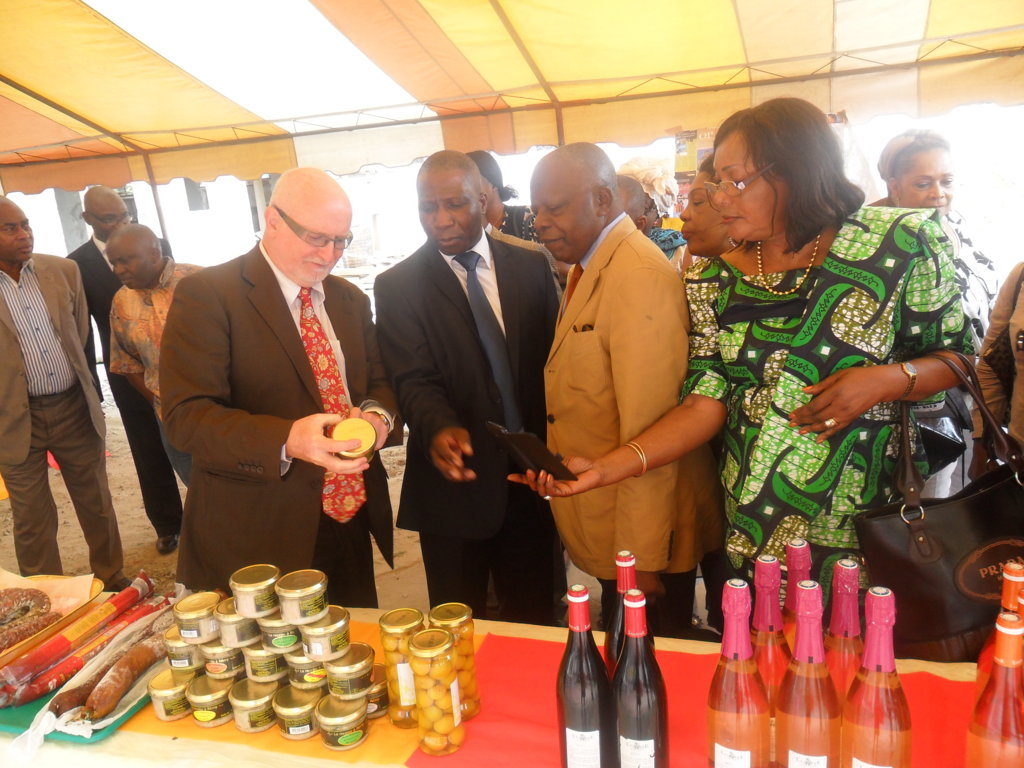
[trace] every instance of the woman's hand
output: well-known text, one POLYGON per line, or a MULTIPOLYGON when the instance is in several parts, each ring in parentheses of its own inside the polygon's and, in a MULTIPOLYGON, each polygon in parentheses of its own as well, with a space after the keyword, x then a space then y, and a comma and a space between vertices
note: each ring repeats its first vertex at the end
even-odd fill
POLYGON ((861 366, 845 369, 830 375, 817 384, 804 388, 804 392, 814 396, 811 401, 792 412, 790 426, 799 427, 799 434, 818 433, 816 440, 819 444, 849 426, 853 421, 879 402, 891 401, 899 397, 906 388, 906 376, 898 366, 894 365, 861 366))
POLYGON ((545 498, 573 496, 600 486, 602 477, 594 461, 583 457, 569 457, 563 461, 567 468, 577 476, 577 481, 563 481, 557 480, 547 472, 542 470, 539 474, 529 470, 522 474, 511 474, 506 478, 510 481, 526 485, 545 498))

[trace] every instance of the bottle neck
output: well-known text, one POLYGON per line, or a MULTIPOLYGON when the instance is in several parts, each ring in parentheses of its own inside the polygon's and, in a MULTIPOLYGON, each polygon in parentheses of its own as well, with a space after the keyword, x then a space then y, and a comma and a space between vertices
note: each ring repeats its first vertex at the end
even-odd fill
POLYGON ((893 627, 885 624, 869 624, 866 630, 865 643, 862 659, 861 666, 869 671, 894 672, 896 668, 893 644, 893 627))
POLYGON ((647 627, 645 605, 635 606, 626 604, 624 607, 625 617, 625 633, 627 637, 632 637, 645 638, 647 634, 647 627))
POLYGON ((860 635, 860 624, 858 612, 858 595, 854 592, 840 591, 833 594, 833 599, 829 630, 832 635, 838 637, 855 637, 860 635))
POLYGON ((636 583, 635 564, 631 563, 628 565, 617 564, 617 574, 616 581, 617 591, 620 596, 625 594, 629 589, 636 589, 636 583))
POLYGON ((1024 635, 1012 632, 1008 632, 997 626, 995 636, 994 655, 993 659, 994 665, 1010 668, 1020 667, 1022 662, 1024 635))
POLYGON ((754 629, 760 632, 776 632, 781 631, 783 626, 778 587, 770 587, 760 586, 755 588, 756 600, 754 610, 754 629))
POLYGON ((1003 583, 1001 595, 1001 604, 1004 611, 1016 613, 1020 612, 1020 605, 1018 599, 1024 585, 1020 571, 1015 569, 1014 571, 1003 570, 1003 583))
POLYGON ((823 663, 825 655, 820 616, 797 616, 795 647, 793 656, 799 663, 823 663))
POLYGON ((722 656, 730 660, 747 660, 753 656, 751 637, 747 624, 748 617, 742 614, 727 614, 724 618, 722 649, 722 656))
POLYGON ((579 633, 589 632, 591 629, 589 602, 579 602, 569 601, 568 616, 569 627, 572 632, 579 633))

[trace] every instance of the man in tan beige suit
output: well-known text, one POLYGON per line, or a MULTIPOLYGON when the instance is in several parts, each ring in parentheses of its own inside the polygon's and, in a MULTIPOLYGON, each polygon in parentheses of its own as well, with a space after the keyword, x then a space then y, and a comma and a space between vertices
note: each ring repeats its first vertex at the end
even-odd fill
MULTIPOLYGON (((540 161, 532 179, 531 195, 538 237, 557 259, 572 265, 545 371, 549 448, 565 456, 599 457, 631 440, 676 404, 687 367, 689 322, 682 283, 661 252, 623 212, 614 166, 596 145, 577 143, 558 149, 540 161)), ((704 552, 719 545, 720 485, 710 450, 705 446, 679 462, 657 468, 618 484, 551 501, 559 533, 575 565, 599 579, 603 588, 602 607, 607 617, 615 600, 615 552, 626 548, 637 556, 638 586, 651 596, 666 595, 652 606, 652 625, 658 634, 679 635, 689 626, 697 564, 704 552)))

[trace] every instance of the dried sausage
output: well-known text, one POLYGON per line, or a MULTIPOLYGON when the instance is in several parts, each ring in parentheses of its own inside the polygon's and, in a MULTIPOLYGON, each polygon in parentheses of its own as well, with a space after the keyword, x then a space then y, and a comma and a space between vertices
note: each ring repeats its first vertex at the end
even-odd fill
POLYGON ((86 702, 83 714, 84 718, 93 721, 100 720, 115 709, 118 703, 140 675, 156 662, 167 655, 163 636, 156 634, 133 646, 118 659, 93 689, 86 702))
POLYGON ((34 635, 57 621, 61 618, 61 614, 52 611, 44 613, 31 613, 1 627, 0 628, 0 651, 3 651, 34 635))
POLYGON ((50 609, 50 599, 42 590, 27 588, 9 588, 0 590, 0 626, 5 626, 31 613, 47 613, 50 609))

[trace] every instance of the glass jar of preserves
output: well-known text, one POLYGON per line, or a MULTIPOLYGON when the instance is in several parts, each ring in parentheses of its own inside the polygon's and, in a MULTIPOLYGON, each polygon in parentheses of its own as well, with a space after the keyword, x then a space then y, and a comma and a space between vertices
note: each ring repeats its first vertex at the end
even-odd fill
POLYGON ((384 664, 376 663, 373 668, 372 684, 367 694, 367 718, 374 719, 384 716, 388 709, 388 689, 384 664))
POLYGON ((165 669, 153 677, 148 684, 148 689, 154 713, 158 719, 165 721, 175 721, 187 716, 191 713, 191 707, 186 696, 187 683, 175 680, 172 669, 165 669))
POLYGON ((170 666, 174 670, 196 674, 202 674, 198 671, 203 669, 204 661, 199 646, 184 640, 181 636, 177 625, 168 627, 164 634, 164 641, 170 666))
POLYGON ((203 727, 215 727, 223 724, 232 719, 232 711, 229 694, 233 681, 212 679, 207 676, 193 678, 186 688, 186 697, 192 708, 193 719, 196 724, 203 727))
POLYGON ((341 700, 331 696, 325 696, 318 704, 316 710, 316 718, 319 725, 321 738, 326 747, 333 750, 347 750, 356 747, 365 740, 368 732, 366 725, 367 713, 367 704, 364 698, 348 701, 341 700))
POLYGON ((463 720, 467 720, 478 714, 480 707, 480 699, 478 691, 475 670, 475 662, 474 625, 471 608, 466 604, 453 602, 438 605, 429 612, 429 622, 431 627, 447 629, 453 634, 455 641, 455 667, 458 673, 461 715, 463 720))
POLYGON ((279 687, 275 682, 264 683, 256 682, 250 679, 242 679, 234 683, 229 692, 229 700, 232 706, 235 725, 241 731, 247 733, 255 733, 267 730, 275 724, 276 716, 272 704, 273 698, 279 687))
POLYGON ((385 673, 387 680, 389 700, 388 712, 391 722, 398 727, 411 728, 416 726, 416 692, 410 660, 409 642, 414 634, 423 629, 424 619, 422 612, 416 609, 404 608, 389 611, 380 617, 381 640, 384 653, 385 673))
POLYGON ((267 650, 282 654, 296 652, 301 652, 302 648, 300 633, 296 626, 281 617, 280 613, 275 611, 274 613, 261 617, 257 621, 261 631, 261 639, 263 647, 267 650))
POLYGON ((323 572, 315 569, 303 569, 286 574, 277 581, 275 588, 280 607, 280 614, 283 619, 296 626, 313 623, 325 617, 328 612, 327 593, 327 578, 323 572))
POLYGON ((200 646, 205 663, 206 675, 214 679, 233 680, 243 673, 245 668, 245 663, 241 648, 230 648, 221 644, 218 639, 200 646))
POLYGON ((284 655, 263 648, 260 643, 241 649, 244 659, 245 668, 247 677, 251 680, 262 683, 277 682, 288 675, 288 667, 284 655))
POLYGON ((294 687, 305 690, 311 690, 327 687, 327 673, 324 662, 311 660, 300 652, 288 653, 283 656, 288 664, 288 681, 294 687))
POLYGON ((216 592, 197 592, 182 598, 174 605, 173 611, 175 622, 181 638, 184 642, 199 645, 218 639, 219 634, 219 625, 214 614, 215 609, 221 598, 216 592))
POLYGON ((373 670, 375 653, 372 647, 364 643, 356 642, 351 644, 345 657, 332 662, 325 662, 328 678, 328 688, 331 695, 344 700, 352 700, 365 697, 372 685, 373 670))
POLYGON ((282 736, 294 740, 307 739, 318 732, 318 725, 314 710, 323 696, 322 690, 300 690, 288 685, 279 689, 274 695, 272 702, 282 736))
POLYGON ((222 644, 229 647, 240 648, 259 642, 260 638, 260 629, 255 619, 245 617, 237 612, 234 598, 226 598, 217 605, 214 615, 218 622, 220 630, 220 639, 222 644))
POLYGON ((331 661, 344 658, 349 646, 349 612, 341 606, 329 605, 327 614, 322 618, 312 623, 299 626, 303 641, 303 651, 305 656, 313 660, 322 661, 331 661))
POLYGON ((278 609, 278 601, 275 586, 280 576, 280 569, 270 564, 256 564, 241 568, 233 573, 229 579, 229 585, 235 600, 236 610, 241 616, 254 619, 271 614, 278 609))
POLYGON ((456 668, 455 637, 446 629, 427 629, 417 633, 410 641, 411 664, 414 675, 416 691, 418 725, 421 750, 430 755, 447 755, 457 750, 464 740, 464 726, 461 719, 458 677, 456 668))

